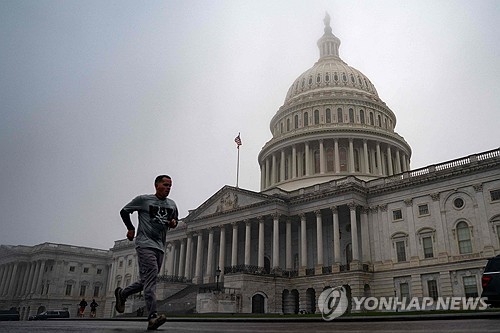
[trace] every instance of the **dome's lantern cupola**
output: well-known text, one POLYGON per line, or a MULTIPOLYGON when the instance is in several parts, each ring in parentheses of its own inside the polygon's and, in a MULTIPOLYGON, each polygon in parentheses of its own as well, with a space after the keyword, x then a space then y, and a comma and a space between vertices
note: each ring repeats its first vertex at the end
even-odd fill
POLYGON ((340 58, 339 53, 340 39, 335 36, 332 32, 332 29, 330 25, 330 16, 327 12, 323 21, 325 25, 324 31, 324 35, 319 39, 317 44, 319 48, 320 52, 320 59, 327 57, 333 57, 340 58))

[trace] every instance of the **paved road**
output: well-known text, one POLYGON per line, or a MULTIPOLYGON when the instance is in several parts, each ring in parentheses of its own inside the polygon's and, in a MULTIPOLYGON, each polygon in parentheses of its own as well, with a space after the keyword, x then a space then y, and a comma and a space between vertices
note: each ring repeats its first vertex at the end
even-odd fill
MULTIPOLYGON (((452 332, 456 333, 465 332, 487 332, 498 333, 500 329, 500 319, 493 318, 491 319, 457 319, 435 320, 369 322, 371 321, 345 322, 337 322, 333 321, 327 322, 318 321, 310 322, 266 322, 244 321, 225 322, 215 321, 204 322, 188 321, 176 321, 168 322, 158 329, 158 332, 193 333, 213 332, 218 333, 234 332, 241 333, 250 333, 254 332, 265 333, 284 332, 288 333, 337 332, 403 332, 407 333, 452 332)), ((72 320, 56 321, 36 321, 0 322, 0 333, 23 333, 27 332, 42 333, 111 333, 146 332, 146 322, 128 321, 82 320, 72 320)))

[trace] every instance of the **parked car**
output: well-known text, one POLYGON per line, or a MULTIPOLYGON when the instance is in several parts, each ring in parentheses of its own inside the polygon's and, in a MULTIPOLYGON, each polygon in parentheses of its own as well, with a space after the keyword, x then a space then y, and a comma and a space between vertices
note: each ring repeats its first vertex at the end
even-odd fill
POLYGON ((485 267, 482 277, 482 286, 483 290, 481 296, 485 298, 485 302, 493 307, 500 307, 500 255, 496 256, 496 257, 489 259, 485 267))
POLYGON ((29 316, 29 320, 42 320, 51 319, 64 318, 68 318, 70 317, 69 312, 68 310, 49 310, 33 316, 29 316))
POLYGON ((0 321, 18 321, 20 320, 20 316, 19 313, 16 308, 12 308, 8 310, 0 310, 0 321))

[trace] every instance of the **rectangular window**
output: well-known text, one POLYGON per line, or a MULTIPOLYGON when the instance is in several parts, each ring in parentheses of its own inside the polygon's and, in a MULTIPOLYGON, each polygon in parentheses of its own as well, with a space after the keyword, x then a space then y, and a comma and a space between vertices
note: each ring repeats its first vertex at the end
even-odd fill
POLYGON ((80 289, 80 296, 85 296, 86 290, 86 286, 84 285, 82 285, 80 289))
POLYGON ((68 284, 67 286, 66 284, 66 288, 65 295, 67 296, 71 296, 72 290, 72 285, 68 284))
POLYGON ((121 259, 119 262, 119 266, 120 268, 123 267, 123 262, 121 259))
POLYGON ((407 283, 401 283, 400 286, 400 293, 401 301, 404 297, 405 298, 408 300, 410 297, 409 288, 409 284, 407 283))
POLYGON ((398 210, 393 210, 393 219, 394 221, 399 220, 403 219, 402 218, 402 213, 401 209, 396 209, 398 210))
POLYGON ((99 297, 99 293, 100 289, 99 286, 95 286, 94 289, 93 297, 99 297))
POLYGON ((500 199, 500 190, 492 190, 491 192, 490 190, 491 201, 499 201, 500 199))
POLYGON ((395 243, 396 245, 397 261, 400 262, 404 262, 406 261, 405 242, 406 241, 398 241, 395 243))
POLYGON ((500 225, 497 225, 496 227, 497 235, 499 243, 500 245, 500 225))
POLYGON ((75 266, 70 266, 69 271, 71 272, 75 272, 75 266))
POLYGON ((429 215, 429 211, 428 206, 427 204, 423 204, 418 206, 418 212, 419 216, 422 216, 429 215))
POLYGON ((83 269, 83 273, 88 273, 89 272, 89 268, 88 267, 84 267, 83 269))
POLYGON ((132 265, 132 259, 129 259, 128 262, 128 266, 131 267, 132 265))
POLYGON ((463 279, 463 283, 464 287, 465 297, 469 298, 470 297, 478 297, 478 291, 477 287, 476 278, 475 276, 464 276, 463 279))
POLYGON ((97 270, 97 274, 99 275, 102 274, 102 269, 98 268, 97 270))
POLYGON ((430 297, 435 300, 437 300, 438 296, 437 280, 428 280, 427 283, 429 297, 430 297))
POLYGON ((431 236, 427 237, 423 237, 422 240, 424 254, 424 258, 432 258, 434 257, 433 253, 433 249, 432 238, 431 236))

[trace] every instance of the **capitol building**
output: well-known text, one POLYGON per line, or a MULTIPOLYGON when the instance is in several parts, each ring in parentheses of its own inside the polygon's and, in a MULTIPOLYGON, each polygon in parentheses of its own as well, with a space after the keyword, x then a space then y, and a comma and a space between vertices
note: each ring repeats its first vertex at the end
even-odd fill
MULTIPOLYGON (((179 227, 168 232, 165 261, 160 275, 158 288, 159 310, 167 313, 319 313, 317 299, 324 289, 343 285, 349 296, 398 297, 475 297, 481 294, 481 275, 487 259, 500 253, 500 148, 416 169, 410 167, 412 152, 410 145, 396 130, 396 113, 382 99, 368 77, 342 60, 340 53, 340 39, 334 35, 328 14, 324 20, 324 33, 318 41, 319 59, 292 82, 283 102, 270 121, 271 138, 263 147, 258 157, 261 172, 259 193, 234 186, 224 186, 180 221, 179 227)), ((137 259, 133 242, 118 239, 112 249, 103 250, 48 243, 32 246, 0 246, 0 308, 18 307, 23 319, 46 309, 69 309, 72 316, 76 316, 78 302, 83 298, 99 302, 98 317, 115 317, 113 290, 137 280, 137 259)), ((127 299, 125 315, 137 315, 145 304, 141 294, 127 299)))

